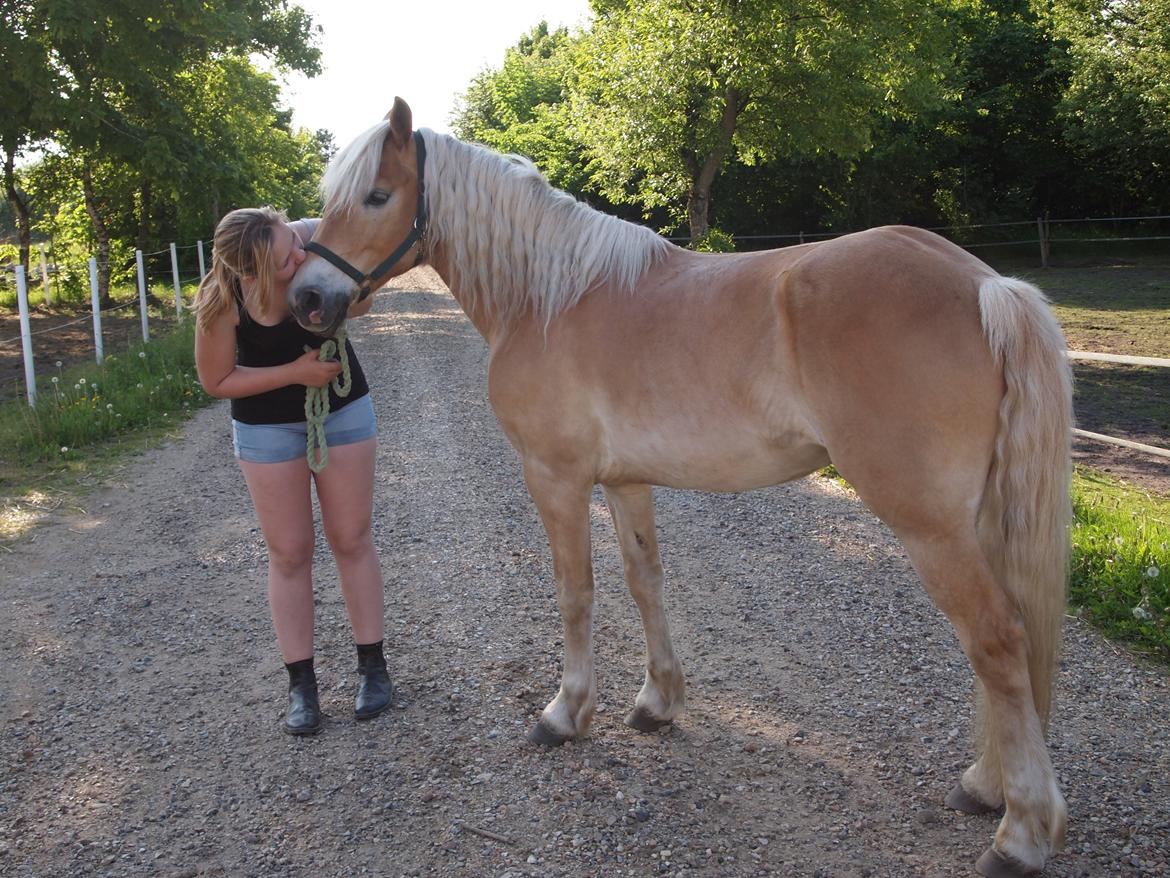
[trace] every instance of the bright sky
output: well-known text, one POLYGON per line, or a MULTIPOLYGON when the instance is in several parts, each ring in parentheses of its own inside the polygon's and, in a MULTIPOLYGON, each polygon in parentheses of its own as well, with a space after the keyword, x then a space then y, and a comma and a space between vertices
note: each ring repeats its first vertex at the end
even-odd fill
POLYGON ((449 121, 458 95, 465 91, 474 76, 486 67, 500 68, 507 48, 543 19, 551 28, 583 26, 589 19, 588 0, 416 0, 418 2, 353 0, 293 0, 307 10, 323 31, 318 42, 322 52, 322 73, 311 80, 299 75, 290 78, 283 92, 285 104, 293 109, 293 126, 331 131, 339 148, 382 119, 398 94, 410 105, 415 126, 450 133, 449 121))

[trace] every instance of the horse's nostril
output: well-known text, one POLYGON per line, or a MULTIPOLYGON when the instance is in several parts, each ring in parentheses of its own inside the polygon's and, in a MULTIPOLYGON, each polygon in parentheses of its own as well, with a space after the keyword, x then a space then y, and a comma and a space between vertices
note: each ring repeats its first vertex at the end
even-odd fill
POLYGON ((322 297, 318 290, 310 287, 302 291, 301 302, 301 307, 304 312, 320 311, 323 302, 322 297))

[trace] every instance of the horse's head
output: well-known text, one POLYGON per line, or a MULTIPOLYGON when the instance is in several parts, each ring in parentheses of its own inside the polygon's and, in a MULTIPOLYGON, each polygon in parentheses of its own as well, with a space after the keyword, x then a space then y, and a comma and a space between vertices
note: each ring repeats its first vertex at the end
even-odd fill
POLYGON ((321 185, 326 203, 323 217, 306 249, 310 252, 288 287, 287 303, 298 324, 315 333, 333 336, 344 321, 348 308, 394 276, 404 273, 421 259, 425 215, 422 185, 425 150, 420 135, 412 135, 412 114, 407 104, 398 97, 384 121, 341 150, 332 162, 321 185))

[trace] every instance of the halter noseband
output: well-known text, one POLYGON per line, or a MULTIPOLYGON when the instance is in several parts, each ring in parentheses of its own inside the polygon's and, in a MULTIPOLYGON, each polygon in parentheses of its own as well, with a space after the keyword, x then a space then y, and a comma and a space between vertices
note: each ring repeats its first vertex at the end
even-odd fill
MULTIPOLYGON (((341 257, 316 241, 309 241, 303 249, 321 256, 356 282, 360 288, 359 303, 369 296, 373 280, 389 271, 415 243, 420 242, 425 236, 427 215, 424 194, 425 145, 421 134, 416 131, 413 135, 415 141, 418 172, 418 198, 414 223, 410 232, 402 243, 381 263, 368 273, 363 273, 341 257)), ((421 248, 415 259, 415 265, 422 261, 423 255, 421 248)))

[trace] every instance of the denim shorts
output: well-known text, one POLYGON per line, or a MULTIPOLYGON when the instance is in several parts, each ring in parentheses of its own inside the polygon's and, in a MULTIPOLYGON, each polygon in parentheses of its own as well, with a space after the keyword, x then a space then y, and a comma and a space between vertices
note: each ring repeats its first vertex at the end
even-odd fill
MULTIPOLYGON (((259 463, 275 463, 293 460, 307 455, 307 422, 256 425, 243 423, 232 419, 233 449, 236 457, 245 461, 259 463)), ((360 442, 376 435, 376 423, 371 397, 367 394, 361 398, 328 415, 325 421, 326 444, 331 447, 360 442)))

